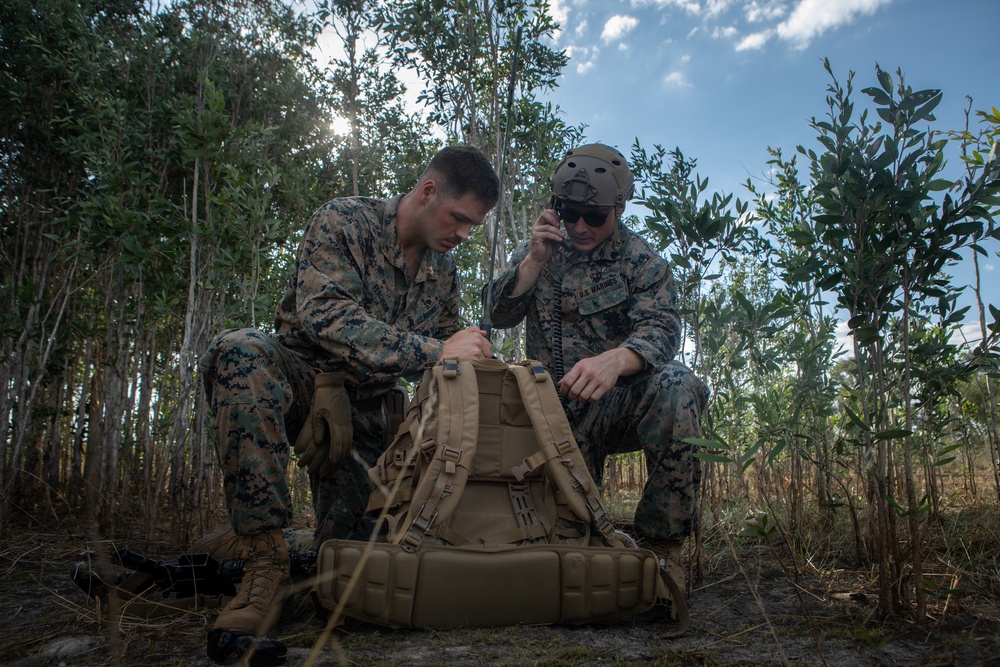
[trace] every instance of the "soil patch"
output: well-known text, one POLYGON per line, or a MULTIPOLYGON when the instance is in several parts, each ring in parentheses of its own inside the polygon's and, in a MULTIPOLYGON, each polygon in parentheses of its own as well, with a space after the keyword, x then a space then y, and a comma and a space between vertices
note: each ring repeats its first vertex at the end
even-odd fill
MULTIPOLYGON (((645 617, 630 618, 614 626, 563 627, 533 626, 445 631, 396 631, 357 625, 336 630, 322 643, 323 625, 315 615, 309 596, 304 593, 279 627, 279 635, 289 648, 288 665, 306 664, 313 652, 315 665, 703 665, 958 666, 1000 666, 1000 609, 995 600, 968 590, 962 595, 934 601, 929 619, 918 625, 907 622, 881 623, 875 615, 876 594, 867 573, 842 569, 806 571, 792 577, 767 547, 749 547, 737 558, 722 554, 707 560, 703 579, 695 583, 690 600, 692 626, 682 638, 665 638, 671 624, 645 617)), ((115 619, 71 581, 70 574, 89 544, 84 534, 13 529, 0 548, 0 663, 15 666, 150 665, 208 667, 214 664, 205 656, 205 636, 217 612, 201 610, 158 620, 115 619)), ((134 542, 126 546, 156 558, 174 558, 181 551, 176 545, 134 542)))

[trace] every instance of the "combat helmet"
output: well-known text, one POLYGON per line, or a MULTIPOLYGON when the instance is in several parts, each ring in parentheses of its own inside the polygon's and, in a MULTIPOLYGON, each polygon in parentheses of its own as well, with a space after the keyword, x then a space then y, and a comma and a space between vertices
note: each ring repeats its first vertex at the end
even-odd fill
POLYGON ((618 150, 603 144, 588 144, 570 150, 554 171, 551 179, 552 193, 557 201, 572 202, 583 206, 608 207, 619 205, 631 199, 634 192, 634 178, 623 155, 618 150))

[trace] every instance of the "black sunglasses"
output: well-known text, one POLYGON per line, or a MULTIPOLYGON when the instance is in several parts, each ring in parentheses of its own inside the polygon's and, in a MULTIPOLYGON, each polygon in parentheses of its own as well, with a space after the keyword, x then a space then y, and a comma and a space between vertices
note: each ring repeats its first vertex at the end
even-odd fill
POLYGON ((582 217, 585 223, 589 226, 595 228, 603 226, 607 220, 610 212, 583 212, 558 206, 555 210, 560 219, 565 222, 571 224, 575 224, 582 217))

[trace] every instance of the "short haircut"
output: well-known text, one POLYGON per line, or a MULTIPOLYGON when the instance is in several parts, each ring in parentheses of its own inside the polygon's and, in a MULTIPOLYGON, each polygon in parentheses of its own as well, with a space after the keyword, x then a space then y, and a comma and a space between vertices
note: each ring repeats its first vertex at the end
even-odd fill
POLYGON ((499 200, 499 180, 492 166, 480 150, 471 146, 445 146, 435 155, 419 178, 420 183, 429 178, 436 180, 441 194, 450 198, 461 198, 470 192, 489 209, 493 208, 499 200))

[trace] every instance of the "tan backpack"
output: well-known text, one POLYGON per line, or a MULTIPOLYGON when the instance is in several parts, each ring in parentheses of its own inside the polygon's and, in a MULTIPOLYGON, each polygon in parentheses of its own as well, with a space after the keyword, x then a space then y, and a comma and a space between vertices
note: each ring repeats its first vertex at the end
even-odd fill
POLYGON ((366 513, 388 527, 386 541, 329 540, 319 548, 315 598, 336 617, 343 616, 387 626, 425 628, 481 627, 519 624, 612 622, 674 600, 679 635, 687 628, 687 610, 677 584, 660 568, 655 553, 641 549, 611 523, 568 423, 552 379, 540 363, 531 361, 510 365, 493 359, 460 363, 448 360, 427 369, 395 439, 368 473, 374 489, 366 513))

